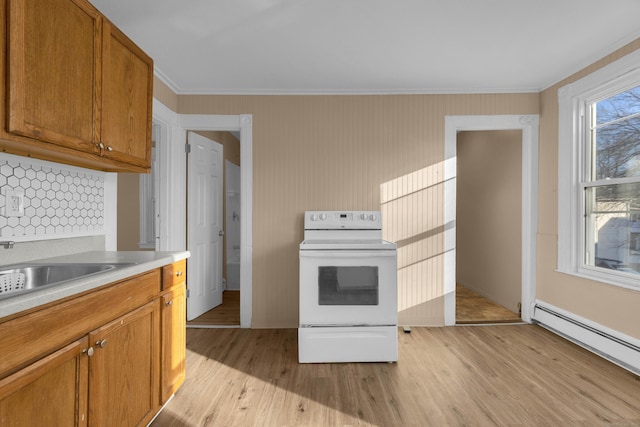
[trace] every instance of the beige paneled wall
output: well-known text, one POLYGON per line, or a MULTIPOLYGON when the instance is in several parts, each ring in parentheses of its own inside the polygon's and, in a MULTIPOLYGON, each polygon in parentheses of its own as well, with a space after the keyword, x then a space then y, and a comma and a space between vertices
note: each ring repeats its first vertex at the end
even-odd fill
POLYGON ((457 160, 456 273, 457 283, 486 297, 517 313, 521 299, 522 267, 522 130, 489 131, 459 132, 457 140, 457 160))
POLYGON ((442 208, 444 185, 442 178, 444 171, 442 163, 438 163, 404 175, 381 184, 380 204, 383 218, 384 239, 396 242, 398 250, 398 300, 399 320, 402 325, 441 324, 444 314, 443 287, 443 257, 444 213, 442 208))
POLYGON ((557 92, 559 88, 580 78, 640 48, 639 39, 541 93, 539 180, 539 224, 537 244, 537 298, 593 321, 636 338, 640 338, 640 292, 621 288, 556 272, 557 260, 558 206, 558 103, 557 92))
POLYGON ((399 247, 399 295, 401 324, 422 325, 443 325, 443 196, 444 116, 452 115, 539 114, 539 94, 526 94, 441 95, 289 96, 178 96, 178 112, 185 114, 253 114, 253 327, 296 327, 298 323, 298 245, 303 236, 303 211, 308 210, 331 210, 354 209, 384 211, 384 238, 397 242, 399 247))
POLYGON ((177 111, 177 107, 178 97, 171 89, 158 78, 154 76, 154 88, 153 93, 155 98, 173 111, 177 111))
POLYGON ((117 230, 117 249, 123 251, 140 250, 139 245, 140 230, 139 209, 140 205, 139 200, 139 174, 127 173, 119 173, 117 187, 117 219, 118 223, 117 230))

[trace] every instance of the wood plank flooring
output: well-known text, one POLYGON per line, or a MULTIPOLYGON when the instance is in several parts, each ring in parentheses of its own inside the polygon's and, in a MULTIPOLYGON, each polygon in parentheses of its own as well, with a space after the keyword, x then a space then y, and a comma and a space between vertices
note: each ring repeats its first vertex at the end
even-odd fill
POLYGON ((297 329, 188 329, 187 334, 187 377, 185 383, 154 422, 153 427, 176 426, 421 426, 640 426, 640 382, 639 377, 535 325, 492 326, 414 327, 409 334, 399 332, 399 362, 394 363, 297 364, 297 329))
POLYGON ((471 290, 460 285, 456 285, 456 324, 463 324, 505 323, 517 323, 522 321, 518 314, 486 298, 471 290))
MULTIPOLYGON (((458 285, 456 288, 456 324, 508 323, 514 323, 521 322, 520 317, 515 313, 499 305, 464 287, 458 285)), ((232 291, 226 290, 223 294, 223 303, 188 323, 189 327, 205 326, 203 327, 218 326, 236 326, 240 324, 240 291, 232 291)))
POLYGON ((223 301, 221 305, 186 323, 190 327, 202 326, 206 327, 215 326, 240 326, 240 291, 225 290, 223 293, 223 301))

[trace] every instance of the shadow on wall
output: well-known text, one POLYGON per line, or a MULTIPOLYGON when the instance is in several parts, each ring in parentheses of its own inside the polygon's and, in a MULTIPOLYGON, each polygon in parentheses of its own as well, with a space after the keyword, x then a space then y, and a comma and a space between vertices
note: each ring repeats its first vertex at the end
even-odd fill
POLYGON ((384 239, 397 243, 398 251, 398 300, 399 324, 410 325, 440 326, 444 324, 444 256, 445 252, 444 239, 445 232, 453 228, 456 223, 444 224, 444 178, 445 174, 444 161, 381 184, 380 194, 384 239))
MULTIPOLYGON (((399 319, 412 319, 419 318, 424 315, 425 312, 430 313, 432 316, 437 317, 444 318, 444 296, 439 296, 423 303, 414 305, 402 310, 399 310, 398 315, 399 319)), ((406 324, 399 320, 399 325, 406 325, 406 324)))

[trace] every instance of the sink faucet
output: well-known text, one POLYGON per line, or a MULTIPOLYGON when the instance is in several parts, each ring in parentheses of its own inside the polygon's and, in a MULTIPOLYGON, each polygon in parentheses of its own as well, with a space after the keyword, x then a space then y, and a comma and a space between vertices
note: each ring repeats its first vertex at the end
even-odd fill
POLYGON ((4 246, 5 249, 11 249, 14 247, 15 243, 14 241, 0 241, 0 246, 4 246))

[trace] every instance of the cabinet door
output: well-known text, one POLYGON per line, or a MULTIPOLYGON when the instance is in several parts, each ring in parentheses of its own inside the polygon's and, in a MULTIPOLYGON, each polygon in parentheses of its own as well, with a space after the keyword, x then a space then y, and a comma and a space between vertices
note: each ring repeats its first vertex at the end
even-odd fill
POLYGON ((162 355, 161 378, 161 403, 164 404, 176 391, 184 381, 185 377, 186 333, 186 287, 184 282, 172 290, 162 295, 162 355))
POLYGON ((101 55, 102 20, 97 10, 84 0, 9 0, 8 87, 8 132, 96 154, 95 144, 99 133, 99 91, 101 55))
POLYGON ((96 350, 90 359, 89 374, 89 422, 91 426, 129 426, 146 425, 159 409, 159 325, 159 300, 155 300, 139 308, 90 333, 88 337, 96 350))
POLYGON ((86 337, 72 343, 35 363, 5 378, 0 381, 0 426, 87 426, 88 339, 86 337))
POLYGON ((104 27, 103 62, 103 73, 101 141, 103 148, 103 155, 115 160, 147 168, 151 166, 151 131, 152 117, 153 63, 151 59, 112 24, 105 20, 104 27))

